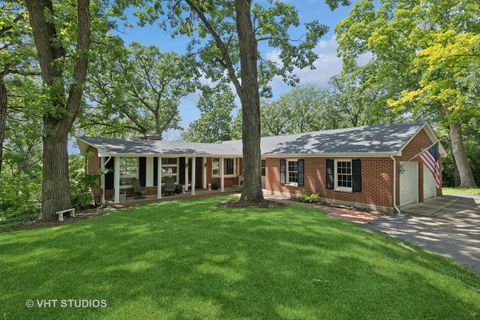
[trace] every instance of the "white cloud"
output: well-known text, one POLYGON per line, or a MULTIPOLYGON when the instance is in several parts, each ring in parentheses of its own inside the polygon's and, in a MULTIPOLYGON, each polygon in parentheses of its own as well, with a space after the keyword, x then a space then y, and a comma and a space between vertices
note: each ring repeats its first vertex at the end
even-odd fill
MULTIPOLYGON (((338 45, 333 37, 328 40, 321 40, 314 50, 318 57, 318 58, 313 64, 314 69, 307 68, 305 69, 297 69, 293 72, 300 78, 300 85, 313 85, 326 88, 331 77, 340 73, 342 68, 342 60, 337 56, 336 52, 338 45)), ((276 77, 272 80, 271 85, 274 95, 277 96, 289 90, 291 88, 284 83, 280 77, 276 77)), ((280 62, 278 51, 271 51, 266 54, 266 58, 278 63, 280 62)))

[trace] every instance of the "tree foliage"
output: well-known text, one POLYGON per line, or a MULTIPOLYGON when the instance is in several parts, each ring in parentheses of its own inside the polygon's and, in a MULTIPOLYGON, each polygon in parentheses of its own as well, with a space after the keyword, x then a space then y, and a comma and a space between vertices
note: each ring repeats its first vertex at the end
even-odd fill
POLYGON ((195 142, 213 143, 230 140, 232 139, 233 114, 236 109, 235 102, 235 96, 229 87, 223 83, 211 88, 209 87, 203 89, 202 95, 199 100, 197 107, 201 111, 201 115, 199 119, 192 122, 182 134, 182 139, 186 141, 195 142))
POLYGON ((430 119, 439 125, 447 128, 454 156, 463 186, 476 186, 464 146, 462 132, 464 126, 471 117, 479 117, 480 113, 478 92, 480 87, 479 77, 480 65, 479 37, 480 25, 477 14, 480 9, 480 3, 474 0, 458 1, 453 0, 439 1, 415 0, 382 0, 377 7, 374 0, 363 0, 357 2, 347 18, 341 21, 336 27, 339 52, 343 58, 345 75, 354 77, 359 71, 368 70, 364 83, 382 94, 383 98, 397 111, 411 115, 416 118, 430 119), (358 66, 357 59, 361 54, 371 54, 372 58, 366 66, 358 66))
POLYGON ((181 99, 194 91, 198 84, 199 73, 191 59, 172 52, 161 52, 156 46, 144 46, 135 42, 131 43, 128 48, 124 47, 123 42, 115 36, 107 36, 109 45, 96 52, 96 63, 91 69, 86 95, 89 101, 85 109, 82 126, 86 128, 87 132, 95 132, 107 136, 118 135, 157 135, 161 138, 165 131, 169 129, 179 129, 178 123, 180 119, 178 108, 181 99))

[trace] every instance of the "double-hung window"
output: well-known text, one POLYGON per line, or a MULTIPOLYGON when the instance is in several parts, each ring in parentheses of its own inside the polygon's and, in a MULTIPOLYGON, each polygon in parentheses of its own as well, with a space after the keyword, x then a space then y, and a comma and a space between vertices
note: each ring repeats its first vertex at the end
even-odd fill
MULTIPOLYGON (((224 176, 228 176, 232 177, 237 175, 237 170, 236 166, 237 163, 236 158, 224 158, 224 176)), ((213 158, 212 161, 212 176, 215 177, 220 177, 221 172, 220 171, 220 158, 213 158)))
POLYGON ((294 159, 296 160, 287 160, 287 181, 286 181, 288 185, 297 186, 298 186, 298 160, 294 159))
POLYGON ((121 158, 120 161, 120 185, 122 188, 126 188, 131 187, 131 179, 138 179, 139 170, 138 169, 138 158, 121 158))
POLYGON ((178 158, 162 158, 162 183, 164 183, 167 178, 165 177, 174 177, 176 182, 178 183, 178 158))
POLYGON ((352 190, 352 161, 350 160, 338 159, 340 160, 335 160, 335 190, 351 192, 352 190))

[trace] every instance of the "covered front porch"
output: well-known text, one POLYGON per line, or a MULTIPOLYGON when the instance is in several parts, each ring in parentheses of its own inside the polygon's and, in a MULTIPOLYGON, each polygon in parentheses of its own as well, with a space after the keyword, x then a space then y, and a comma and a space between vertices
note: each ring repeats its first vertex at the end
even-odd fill
POLYGON ((149 202, 165 198, 171 199, 199 195, 205 195, 239 191, 242 180, 240 173, 241 169, 241 159, 229 157, 211 157, 191 155, 179 156, 165 155, 119 156, 100 156, 99 168, 102 173, 100 180, 100 203, 111 201, 115 203, 149 202), (145 194, 140 194, 139 187, 145 194))

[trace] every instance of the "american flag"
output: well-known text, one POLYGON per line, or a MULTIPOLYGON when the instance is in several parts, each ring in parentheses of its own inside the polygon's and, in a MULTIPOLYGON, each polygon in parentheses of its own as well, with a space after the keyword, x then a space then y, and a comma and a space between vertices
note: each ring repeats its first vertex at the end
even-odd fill
POLYGON ((440 178, 440 167, 439 160, 440 156, 439 151, 439 143, 437 140, 437 142, 427 149, 425 150, 419 155, 421 159, 422 159, 424 164, 431 172, 432 173, 436 183, 436 188, 440 188, 441 183, 440 178))

